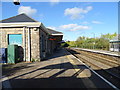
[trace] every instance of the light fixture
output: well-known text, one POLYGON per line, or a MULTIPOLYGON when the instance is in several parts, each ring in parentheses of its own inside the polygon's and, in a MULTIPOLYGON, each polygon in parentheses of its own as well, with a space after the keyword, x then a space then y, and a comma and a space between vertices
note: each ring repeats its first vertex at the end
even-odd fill
POLYGON ((20 5, 20 0, 13 0, 13 3, 16 5, 20 5))

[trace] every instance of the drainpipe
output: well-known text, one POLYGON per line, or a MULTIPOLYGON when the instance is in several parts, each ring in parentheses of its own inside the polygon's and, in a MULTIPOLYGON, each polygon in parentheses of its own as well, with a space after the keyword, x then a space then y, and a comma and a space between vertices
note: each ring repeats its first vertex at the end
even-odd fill
POLYGON ((46 53, 48 53, 48 35, 46 35, 46 53))
POLYGON ((31 42, 30 37, 30 28, 28 26, 28 60, 26 61, 31 61, 31 55, 30 44, 30 40, 31 42))
POLYGON ((23 27, 23 35, 24 43, 23 41, 24 51, 24 61, 26 61, 26 38, 25 27, 23 27))

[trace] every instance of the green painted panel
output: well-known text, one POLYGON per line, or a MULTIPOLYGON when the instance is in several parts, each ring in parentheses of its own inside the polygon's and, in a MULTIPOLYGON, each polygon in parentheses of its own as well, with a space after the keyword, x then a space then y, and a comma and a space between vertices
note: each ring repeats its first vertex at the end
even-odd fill
POLYGON ((16 63, 18 59, 18 46, 16 45, 8 45, 7 53, 7 57, 8 63, 16 63))

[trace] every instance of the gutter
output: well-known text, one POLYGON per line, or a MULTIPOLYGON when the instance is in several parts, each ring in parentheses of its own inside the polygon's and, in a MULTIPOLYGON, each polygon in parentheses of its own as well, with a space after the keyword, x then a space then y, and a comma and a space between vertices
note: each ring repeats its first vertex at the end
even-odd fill
POLYGON ((26 27, 23 27, 23 37, 24 43, 23 41, 24 51, 24 61, 26 61, 26 35, 25 31, 26 27))
POLYGON ((28 60, 26 60, 30 62, 31 60, 31 50, 30 45, 31 47, 30 42, 31 41, 30 34, 30 28, 28 26, 28 60))
POLYGON ((64 34, 52 34, 50 35, 57 36, 62 36, 64 34))

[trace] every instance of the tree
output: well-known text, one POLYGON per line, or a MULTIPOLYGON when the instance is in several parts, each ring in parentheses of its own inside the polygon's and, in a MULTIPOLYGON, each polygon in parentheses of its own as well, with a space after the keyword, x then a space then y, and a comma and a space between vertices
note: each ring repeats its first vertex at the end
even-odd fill
POLYGON ((110 34, 110 33, 103 35, 101 35, 101 39, 102 38, 110 40, 114 38, 116 35, 117 37, 117 33, 115 32, 114 34, 110 34))
POLYGON ((79 36, 81 37, 78 37, 76 41, 86 40, 84 39, 87 37, 82 36, 84 37, 79 36))
POLYGON ((94 49, 98 49, 109 50, 109 41, 115 37, 116 36, 118 35, 116 33, 112 34, 108 33, 108 34, 101 35, 100 37, 96 38, 90 38, 82 36, 79 36, 76 41, 71 41, 67 42, 70 46, 68 47, 77 47, 75 46, 82 48, 94 49))

